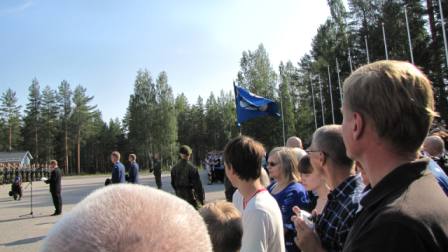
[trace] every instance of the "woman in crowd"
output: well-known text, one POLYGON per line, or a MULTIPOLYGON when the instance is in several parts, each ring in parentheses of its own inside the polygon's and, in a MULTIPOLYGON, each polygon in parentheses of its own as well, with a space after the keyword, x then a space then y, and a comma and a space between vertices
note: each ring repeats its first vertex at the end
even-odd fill
POLYGON ((317 202, 314 204, 314 208, 312 211, 313 215, 317 215, 321 214, 325 206, 327 201, 327 197, 330 191, 329 187, 326 184, 324 179, 322 175, 318 170, 313 168, 308 155, 307 155, 301 159, 298 166, 302 181, 303 184, 307 191, 311 191, 317 198, 317 202))
POLYGON ((293 206, 298 206, 301 208, 306 209, 310 203, 305 189, 299 182, 298 184, 300 178, 297 167, 298 163, 297 159, 293 152, 288 148, 284 147, 276 147, 269 153, 268 164, 268 169, 270 177, 274 179, 274 182, 268 186, 268 190, 276 200, 281 210, 284 228, 286 251, 290 252, 293 251, 299 251, 294 242, 295 233, 295 229, 291 219, 293 214, 292 209, 293 206))

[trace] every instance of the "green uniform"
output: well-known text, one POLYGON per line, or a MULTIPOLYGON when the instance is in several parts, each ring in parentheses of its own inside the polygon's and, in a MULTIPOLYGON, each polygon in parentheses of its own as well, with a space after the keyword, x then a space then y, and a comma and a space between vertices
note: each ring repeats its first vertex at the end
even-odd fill
POLYGON ((205 196, 201 181, 199 175, 198 170, 189 162, 183 159, 172 168, 171 175, 171 184, 174 189, 177 196, 185 200, 197 209, 203 204, 205 196))

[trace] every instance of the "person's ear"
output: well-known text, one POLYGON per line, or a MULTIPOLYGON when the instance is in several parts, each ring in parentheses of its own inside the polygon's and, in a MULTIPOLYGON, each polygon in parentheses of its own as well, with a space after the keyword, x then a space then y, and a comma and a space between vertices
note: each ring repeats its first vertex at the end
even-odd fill
POLYGON ((326 163, 327 159, 326 161, 326 156, 324 152, 319 152, 319 158, 320 166, 323 167, 326 163))
POLYGON ((358 140, 362 137, 365 130, 366 122, 364 118, 361 114, 357 112, 353 112, 353 121, 352 130, 353 138, 354 140, 358 140))

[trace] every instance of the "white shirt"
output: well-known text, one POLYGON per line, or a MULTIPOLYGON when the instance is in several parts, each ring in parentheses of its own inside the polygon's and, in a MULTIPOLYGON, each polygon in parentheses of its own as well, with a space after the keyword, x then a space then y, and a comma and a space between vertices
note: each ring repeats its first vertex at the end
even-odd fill
POLYGON ((243 232, 241 252, 285 252, 285 247, 282 217, 281 212, 275 199, 270 194, 268 191, 263 191, 258 193, 248 201, 246 208, 243 205, 244 200, 239 190, 236 190, 233 196, 233 202, 235 206, 242 214, 243 232))

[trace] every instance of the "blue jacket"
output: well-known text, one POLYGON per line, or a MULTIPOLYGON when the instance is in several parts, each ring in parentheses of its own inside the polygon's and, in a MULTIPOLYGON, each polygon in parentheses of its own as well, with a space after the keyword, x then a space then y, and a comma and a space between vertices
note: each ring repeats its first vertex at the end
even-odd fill
POLYGON ((440 167, 434 160, 430 159, 429 163, 428 168, 434 176, 441 187, 447 196, 448 196, 448 177, 445 173, 440 167))
POLYGON ((120 162, 119 161, 115 163, 112 169, 112 183, 125 183, 125 169, 124 165, 120 162))
POLYGON ((128 182, 131 183, 135 183, 135 184, 139 183, 139 166, 137 162, 132 162, 129 171, 129 178, 128 182))

